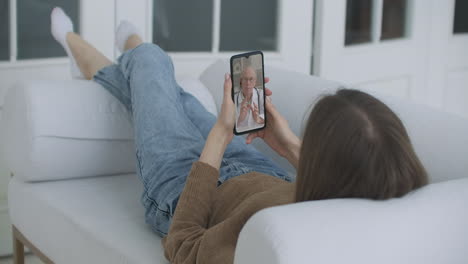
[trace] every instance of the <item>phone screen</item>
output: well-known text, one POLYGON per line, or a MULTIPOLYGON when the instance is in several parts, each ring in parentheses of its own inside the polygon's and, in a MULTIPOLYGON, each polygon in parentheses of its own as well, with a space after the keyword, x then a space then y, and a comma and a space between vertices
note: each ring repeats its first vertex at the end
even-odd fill
POLYGON ((266 124, 265 106, 264 75, 263 53, 258 51, 236 55, 231 58, 231 76, 233 84, 232 95, 236 110, 236 120, 234 129, 234 133, 237 135, 247 133, 264 128, 266 124))

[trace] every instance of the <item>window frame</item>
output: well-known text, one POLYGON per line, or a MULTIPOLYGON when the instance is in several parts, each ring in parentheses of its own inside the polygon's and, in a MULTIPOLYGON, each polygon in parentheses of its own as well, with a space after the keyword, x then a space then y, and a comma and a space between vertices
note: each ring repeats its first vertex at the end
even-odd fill
POLYGON ((456 17, 457 13, 456 14, 457 1, 459 0, 453 0, 453 20, 451 24, 452 34, 455 37, 461 36, 464 37, 468 36, 468 31, 466 32, 455 32, 456 21, 456 17))
MULTIPOLYGON (((68 58, 65 56, 61 57, 57 57, 26 59, 18 59, 18 38, 17 3, 18 0, 8 0, 9 2, 9 60, 0 60, 0 68, 11 68, 30 67, 55 65, 59 65, 63 64, 68 63, 68 58)), ((80 24, 81 22, 81 0, 77 0, 79 1, 79 8, 80 24)))
MULTIPOLYGON (((384 45, 388 43, 402 42, 403 43, 411 41, 413 33, 412 31, 414 20, 412 15, 414 6, 414 0, 406 0, 405 21, 405 28, 403 37, 388 39, 381 39, 382 35, 383 11, 384 7, 383 0, 372 0, 371 23, 370 28, 371 40, 368 42, 359 43, 346 45, 344 41, 347 32, 344 29, 343 40, 343 45, 346 49, 355 50, 366 49, 373 46, 384 45)), ((346 8, 344 16, 346 21, 346 8)))
MULTIPOLYGON (((292 1, 278 0, 277 29, 277 44, 276 51, 264 51, 266 69, 269 65, 298 72, 311 73, 311 65, 313 45, 312 38, 314 11, 314 2, 317 0, 298 0, 292 1), (296 30, 288 30, 294 28, 296 30)), ((214 0, 213 17, 213 40, 212 50, 208 52, 189 52, 185 51, 177 52, 167 52, 173 60, 179 76, 187 76, 198 77, 205 68, 217 60, 226 60, 231 56, 245 51, 219 51, 220 10, 221 0, 214 0)), ((145 27, 146 31, 143 33, 145 41, 152 41, 153 22, 153 0, 146 0, 138 1, 139 9, 145 8, 145 17, 138 15, 134 11, 128 12, 129 3, 124 0, 115 0, 118 7, 116 11, 116 22, 125 19, 131 21, 141 27, 145 27)), ((117 56, 120 52, 115 52, 117 56)))
MULTIPOLYGON (((128 1, 124 0, 102 0, 98 1, 88 0, 80 0, 79 11, 80 34, 107 57, 114 61, 120 54, 114 43, 114 32, 120 21, 124 19, 133 23, 142 31, 143 41, 152 42, 153 0, 128 1)), ((312 38, 314 11, 314 0, 298 0, 292 1, 278 0, 277 29, 277 44, 276 51, 264 52, 266 65, 270 65, 310 74, 312 51, 313 47, 312 38)), ((169 52, 176 66, 179 73, 196 76, 201 69, 209 65, 218 59, 224 59, 244 51, 223 52, 219 51, 220 12, 221 0, 214 0, 213 14, 215 18, 213 30, 214 35, 213 40, 215 44, 210 52, 169 52)), ((67 65, 69 61, 67 57, 24 60, 15 60, 16 56, 9 60, 0 61, 0 69, 21 68, 37 68, 43 66, 67 65)), ((10 41, 16 41, 16 29, 11 35, 10 41)), ((16 16, 13 16, 12 21, 16 21, 16 16)), ((8 0, 13 3, 19 0, 8 0)), ((15 56, 15 51, 9 53, 15 56)))
MULTIPOLYGON (((203 58, 207 56, 213 56, 221 58, 225 58, 224 57, 251 51, 252 50, 226 51, 220 51, 220 41, 221 33, 220 35, 221 25, 221 0, 213 0, 213 6, 212 19, 213 23, 212 32, 212 46, 211 51, 187 51, 167 52, 172 56, 176 58, 180 58, 195 59, 203 58)), ((282 18, 280 10, 282 1, 285 0, 278 0, 277 17, 277 22, 276 27, 277 33, 276 37, 277 47, 275 51, 264 51, 263 54, 275 57, 279 57, 281 53, 282 49, 281 41, 282 39, 282 29, 281 31, 282 18)), ((147 24, 148 28, 147 37, 148 40, 152 41, 153 37, 153 8, 154 2, 153 0, 149 0, 149 4, 146 15, 147 19, 147 24)))

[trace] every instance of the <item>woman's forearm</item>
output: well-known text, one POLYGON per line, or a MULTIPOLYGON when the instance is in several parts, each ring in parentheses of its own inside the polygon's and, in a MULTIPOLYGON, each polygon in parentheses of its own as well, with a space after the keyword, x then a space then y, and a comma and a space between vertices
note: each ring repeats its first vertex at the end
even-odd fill
POLYGON ((299 138, 295 135, 292 135, 295 137, 292 137, 287 147, 287 151, 285 156, 284 156, 297 170, 298 168, 298 166, 300 154, 301 142, 299 138))
POLYGON ((205 145, 200 157, 199 161, 206 163, 215 168, 218 169, 220 168, 221 161, 224 154, 226 148, 230 141, 232 137, 232 131, 227 131, 221 126, 216 123, 211 130, 206 141, 205 145))

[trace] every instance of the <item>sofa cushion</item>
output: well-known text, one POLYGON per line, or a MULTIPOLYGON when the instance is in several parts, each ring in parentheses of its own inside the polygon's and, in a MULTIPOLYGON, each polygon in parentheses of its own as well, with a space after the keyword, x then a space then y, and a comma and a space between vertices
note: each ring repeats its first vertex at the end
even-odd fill
POLYGON ((144 221, 144 209, 139 202, 143 187, 138 175, 127 175, 107 176, 34 183, 24 182, 16 177, 11 179, 8 189, 9 214, 12 222, 23 234, 30 241, 55 263, 80 264, 88 263, 137 264, 167 264, 160 239, 144 221))
MULTIPOLYGON (((53 180, 101 175, 113 175, 135 172, 135 160, 133 138, 133 129, 130 115, 121 103, 97 83, 90 81, 76 80, 62 81, 24 81, 11 88, 8 93, 5 100, 3 120, 3 153, 9 170, 20 179, 27 181, 53 180)), ((212 97, 204 86, 196 79, 182 78, 177 81, 198 99, 212 112, 217 113, 212 97)))

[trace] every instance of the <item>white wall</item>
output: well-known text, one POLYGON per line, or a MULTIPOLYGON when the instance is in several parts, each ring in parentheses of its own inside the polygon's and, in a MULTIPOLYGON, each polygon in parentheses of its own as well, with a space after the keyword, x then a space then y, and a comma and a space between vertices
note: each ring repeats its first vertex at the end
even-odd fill
MULTIPOLYGON (((8 210, 7 201, 7 188, 9 179, 9 175, 0 152, 0 246, 0 256, 5 255, 11 252, 12 247, 11 240, 11 227, 9 224, 8 210)), ((1 126, 2 110, 0 110, 0 138, 2 138, 1 126)))
MULTIPOLYGON (((408 34, 403 38, 387 41, 380 41, 378 37, 380 33, 380 26, 372 27, 372 36, 378 36, 368 43, 349 46, 344 46, 346 0, 316 0, 317 4, 316 34, 314 54, 314 72, 318 75, 325 78, 340 81, 352 87, 383 92, 391 95, 408 99, 418 103, 426 104, 468 118, 468 34, 453 34, 454 7, 455 0, 409 0, 407 22, 408 34)), ((382 0, 374 0, 374 3, 382 4, 382 0)))

